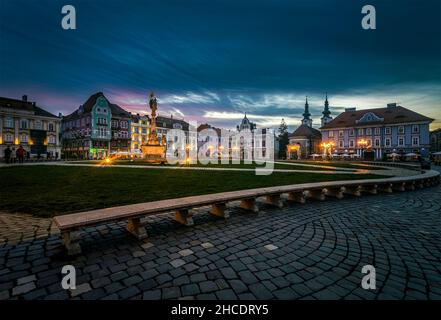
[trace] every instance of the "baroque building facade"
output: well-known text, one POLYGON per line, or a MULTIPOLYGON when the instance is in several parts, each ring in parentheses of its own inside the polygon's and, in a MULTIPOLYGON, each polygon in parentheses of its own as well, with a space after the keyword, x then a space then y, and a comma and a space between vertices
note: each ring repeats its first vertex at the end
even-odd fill
POLYGON ((129 153, 131 145, 131 114, 117 105, 109 102, 102 92, 98 92, 89 97, 85 103, 72 113, 62 118, 62 125, 63 133, 62 137, 63 151, 64 158, 69 159, 102 159, 112 154, 123 153, 129 153))
POLYGON ((4 157, 4 150, 9 147, 14 154, 16 149, 21 145, 25 150, 29 157, 58 159, 61 154, 61 145, 60 141, 61 123, 60 118, 46 111, 34 103, 29 101, 25 94, 21 100, 3 97, 0 97, 0 157, 4 157))
POLYGON ((354 108, 348 108, 334 119, 323 125, 320 129, 322 133, 323 142, 332 146, 332 152, 340 154, 354 154, 360 157, 371 160, 376 159, 383 159, 389 154, 395 153, 398 154, 415 153, 425 157, 428 155, 430 147, 429 124, 434 120, 411 110, 398 105, 395 103, 390 103, 384 108, 357 110, 354 108))

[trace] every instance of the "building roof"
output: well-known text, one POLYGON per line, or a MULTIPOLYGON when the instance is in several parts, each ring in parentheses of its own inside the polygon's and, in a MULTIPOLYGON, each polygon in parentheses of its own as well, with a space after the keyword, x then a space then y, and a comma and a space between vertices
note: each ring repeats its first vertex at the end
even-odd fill
POLYGON ((183 130, 188 131, 189 129, 189 123, 183 120, 174 118, 173 117, 157 116, 156 119, 156 123, 157 127, 163 128, 174 129, 173 125, 176 124, 176 123, 181 125, 183 130))
POLYGON ((357 127, 369 125, 409 123, 414 122, 432 122, 434 119, 429 118, 418 113, 401 106, 395 106, 394 104, 385 108, 380 108, 360 110, 351 109, 344 112, 339 115, 334 119, 319 129, 343 128, 350 127, 357 127), (379 119, 374 119, 374 121, 359 122, 360 119, 368 113, 374 114, 379 119))
POLYGON ((75 118, 78 116, 79 112, 78 112, 81 107, 82 109, 82 113, 90 113, 95 105, 97 100, 99 97, 103 97, 107 102, 111 110, 112 116, 113 117, 125 117, 129 118, 131 117, 131 113, 125 110, 116 104, 111 103, 105 96, 102 92, 97 92, 89 97, 85 103, 72 113, 64 117, 64 120, 67 120, 71 118, 75 118))
POLYGON ((23 111, 32 112, 37 116, 47 117, 54 118, 58 118, 57 116, 37 106, 35 102, 31 102, 26 100, 13 99, 4 97, 0 97, 0 107, 3 107, 17 110, 18 111, 23 111))
POLYGON ((312 137, 321 138, 321 136, 322 136, 320 131, 305 124, 301 124, 291 135, 290 133, 289 137, 312 137))

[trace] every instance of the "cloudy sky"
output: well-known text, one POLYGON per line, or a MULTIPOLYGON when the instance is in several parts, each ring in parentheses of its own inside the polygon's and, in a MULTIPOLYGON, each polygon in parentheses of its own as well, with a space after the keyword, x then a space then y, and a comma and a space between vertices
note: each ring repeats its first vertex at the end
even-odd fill
POLYGON ((152 90, 157 94, 160 112, 227 128, 235 127, 246 111, 249 118, 262 126, 277 127, 283 117, 292 129, 299 124, 306 95, 309 99, 315 125, 319 124, 325 92, 329 94, 331 109, 334 116, 347 107, 368 108, 383 107, 392 101, 436 119, 431 128, 441 127, 441 0, 387 0, 352 1, 342 0, 249 0, 184 0, 78 0, 0 0, 0 96, 17 97, 27 94, 31 100, 53 112, 67 114, 86 101, 89 95, 101 90, 112 101, 134 112, 145 113, 148 93, 152 90), (374 4, 377 11, 377 30, 366 31, 361 28, 361 7, 366 4, 374 4), (61 7, 66 4, 74 5, 77 12, 77 30, 66 31, 61 28, 61 7))

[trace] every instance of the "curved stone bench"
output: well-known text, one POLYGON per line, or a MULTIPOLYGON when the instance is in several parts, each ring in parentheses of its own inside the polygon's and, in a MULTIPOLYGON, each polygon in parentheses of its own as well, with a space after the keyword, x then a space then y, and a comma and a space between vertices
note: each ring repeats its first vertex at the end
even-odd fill
POLYGON ((54 221, 60 230, 69 255, 79 254, 81 250, 79 242, 82 237, 82 228, 120 220, 128 220, 127 230, 140 239, 148 237, 145 227, 140 220, 145 216, 174 211, 176 221, 188 226, 193 225, 191 209, 206 206, 211 206, 211 214, 225 218, 230 217, 227 208, 227 203, 234 201, 240 201, 240 207, 251 212, 258 212, 256 198, 265 197, 265 203, 279 207, 284 206, 280 196, 287 193, 289 201, 304 203, 310 198, 322 201, 329 197, 341 199, 347 194, 360 197, 363 193, 376 194, 380 191, 389 193, 396 191, 414 190, 434 185, 440 183, 440 172, 431 170, 421 174, 409 176, 377 179, 342 181, 320 182, 262 188, 219 193, 156 201, 102 209, 54 217, 54 221))

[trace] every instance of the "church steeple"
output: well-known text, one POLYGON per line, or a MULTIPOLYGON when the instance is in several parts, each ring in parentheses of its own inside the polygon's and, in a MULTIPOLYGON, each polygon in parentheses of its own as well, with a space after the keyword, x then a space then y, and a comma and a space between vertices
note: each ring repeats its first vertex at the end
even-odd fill
POLYGON ((303 115, 302 124, 307 125, 307 126, 312 127, 312 121, 310 117, 311 115, 309 111, 309 107, 308 98, 306 97, 305 107, 303 115))
POLYGON ((324 105, 324 109, 322 113, 323 115, 323 117, 321 119, 321 126, 323 126, 328 123, 334 118, 331 117, 331 113, 329 107, 328 96, 326 92, 326 97, 324 105))

